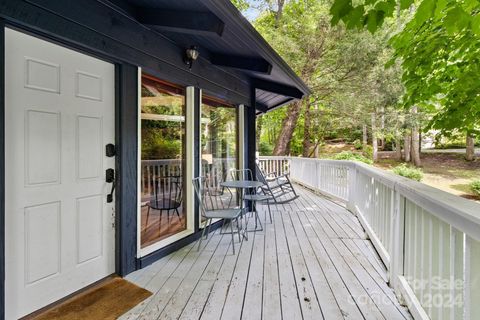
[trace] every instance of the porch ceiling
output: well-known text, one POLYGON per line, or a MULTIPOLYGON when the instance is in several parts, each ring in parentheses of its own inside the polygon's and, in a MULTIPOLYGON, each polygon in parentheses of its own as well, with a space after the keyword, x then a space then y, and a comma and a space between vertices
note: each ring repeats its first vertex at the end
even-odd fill
POLYGON ((193 45, 199 46, 200 58, 239 77, 248 81, 253 89, 258 89, 270 93, 257 95, 256 100, 259 112, 264 112, 309 94, 310 90, 288 65, 272 48, 234 6, 229 0, 110 0, 136 20, 170 39, 180 47, 187 48, 193 45))

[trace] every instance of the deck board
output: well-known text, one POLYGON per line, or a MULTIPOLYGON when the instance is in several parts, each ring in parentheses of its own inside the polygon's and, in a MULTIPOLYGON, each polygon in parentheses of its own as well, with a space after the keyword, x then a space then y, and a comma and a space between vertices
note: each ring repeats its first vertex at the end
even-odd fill
MULTIPOLYGON (((273 224, 269 221, 266 207, 258 206, 263 227, 262 231, 249 232, 248 241, 235 238, 236 255, 233 255, 229 235, 221 235, 218 231, 202 243, 202 248, 197 252, 197 244, 191 244, 145 268, 130 275, 126 279, 152 291, 154 295, 122 316, 121 320, 132 319, 283 319, 287 320, 304 319, 411 319, 409 312, 398 303, 392 289, 388 287, 386 270, 355 216, 339 204, 297 186, 300 198, 290 203, 272 207, 273 224)), ((248 227, 252 228, 254 223, 252 218, 248 227)))

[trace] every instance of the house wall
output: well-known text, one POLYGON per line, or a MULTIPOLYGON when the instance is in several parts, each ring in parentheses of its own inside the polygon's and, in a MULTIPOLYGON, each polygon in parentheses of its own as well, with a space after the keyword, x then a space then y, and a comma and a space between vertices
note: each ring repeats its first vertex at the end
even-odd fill
POLYGON ((117 60, 139 66, 146 72, 165 80, 185 86, 191 85, 201 88, 210 94, 235 104, 249 104, 251 95, 248 79, 217 66, 213 66, 205 59, 201 57, 195 62, 191 70, 183 62, 184 48, 178 47, 162 35, 147 28, 113 7, 107 1, 95 0, 65 0, 61 1, 51 0, 33 0, 25 1, 16 0, 0 2, 0 17, 10 23, 31 29, 53 39, 73 47, 80 47, 104 56, 108 56, 117 60))
MULTIPOLYGON (((73 49, 102 58, 116 64, 116 123, 117 169, 116 210, 117 227, 116 234, 116 248, 117 252, 116 269, 118 274, 123 276, 160 258, 199 238, 198 227, 198 214, 195 214, 197 232, 158 251, 141 259, 137 259, 136 233, 137 227, 137 154, 138 150, 137 129, 137 109, 138 67, 152 75, 183 86, 193 86, 233 104, 241 104, 250 105, 253 97, 247 80, 218 67, 213 66, 203 59, 196 62, 190 71, 183 61, 183 48, 176 47, 172 42, 145 27, 108 5, 108 2, 93 0, 31 0, 27 1, 14 0, 0 2, 0 123, 4 124, 4 26, 12 27, 73 49)), ((4 319, 4 251, 4 187, 4 125, 0 134, 0 229, 0 319, 4 319)), ((245 115, 249 122, 248 135, 245 136, 246 150, 246 160, 252 168, 254 163, 255 137, 255 109, 245 107, 245 115), (248 143, 253 141, 253 146, 248 147, 248 143)), ((199 132, 199 116, 196 126, 195 132, 199 132)), ((199 174, 199 168, 195 168, 195 174, 199 174)), ((196 90, 198 100, 200 90, 196 90)), ((199 157, 198 150, 195 156, 199 157)))

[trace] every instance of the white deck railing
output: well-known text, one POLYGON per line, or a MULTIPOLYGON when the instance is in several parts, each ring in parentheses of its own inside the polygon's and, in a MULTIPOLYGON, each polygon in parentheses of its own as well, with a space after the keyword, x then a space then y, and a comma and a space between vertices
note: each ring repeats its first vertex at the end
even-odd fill
POLYGON ((417 182, 406 179, 362 163, 343 161, 297 158, 259 157, 259 166, 282 167, 290 168, 290 179, 315 190, 344 201, 349 209, 358 217, 388 270, 390 283, 400 300, 408 306, 415 319, 478 319, 480 312, 480 204, 459 197, 417 182))
MULTIPOLYGON (((141 160, 141 173, 140 177, 141 191, 142 198, 147 198, 154 194, 154 189, 155 179, 159 177, 174 176, 182 176, 182 160, 178 159, 159 159, 157 160, 141 160)), ((236 167, 236 158, 215 158, 210 164, 206 161, 202 161, 202 175, 210 178, 209 180, 211 184, 210 187, 215 187, 220 188, 220 183, 225 179, 229 179, 229 170, 236 167)))

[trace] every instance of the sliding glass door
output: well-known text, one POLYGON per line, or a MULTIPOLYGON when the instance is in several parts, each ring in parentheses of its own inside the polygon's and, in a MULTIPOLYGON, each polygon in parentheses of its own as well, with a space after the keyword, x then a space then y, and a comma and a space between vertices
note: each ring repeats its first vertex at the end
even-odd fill
POLYGON ((184 89, 164 82, 144 74, 141 79, 140 144, 141 144, 140 183, 140 248, 145 248, 187 230, 188 221, 185 197, 185 167, 186 127, 185 123, 186 113, 184 89))
POLYGON ((206 181, 208 188, 211 201, 207 201, 207 206, 227 208, 237 205, 236 195, 235 190, 229 190, 221 187, 220 182, 231 179, 231 170, 238 168, 237 139, 237 111, 235 107, 231 106, 224 102, 208 97, 202 97, 201 114, 201 169, 202 175, 206 177, 206 181))
POLYGON ((194 201, 192 180, 196 165, 200 165, 200 175, 205 176, 210 200, 206 205, 212 208, 225 208, 237 206, 237 198, 235 190, 229 190, 222 187, 221 182, 231 179, 231 170, 238 168, 237 109, 233 106, 214 98, 202 97, 200 105, 194 106, 202 91, 191 87, 183 88, 163 81, 142 73, 141 78, 141 98, 139 110, 139 175, 138 244, 139 256, 145 256, 165 246, 193 233, 195 229, 194 201), (200 114, 200 128, 195 126, 195 114, 200 114), (200 157, 200 164, 195 159, 195 153, 200 157), (194 150, 197 145, 200 150, 194 150), (196 127, 200 131, 195 133, 196 127))

